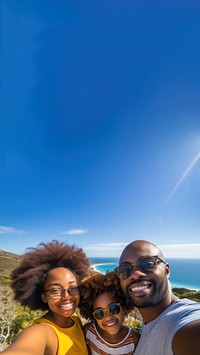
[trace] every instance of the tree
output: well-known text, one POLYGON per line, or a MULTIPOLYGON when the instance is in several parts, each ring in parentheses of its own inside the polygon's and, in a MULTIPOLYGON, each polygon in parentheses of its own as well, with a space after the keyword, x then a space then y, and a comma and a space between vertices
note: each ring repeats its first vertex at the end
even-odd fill
POLYGON ((12 325, 14 320, 16 316, 16 308, 17 308, 16 304, 12 299, 11 292, 9 291, 5 291, 4 289, 0 289, 0 351, 2 351, 6 345, 9 337, 10 335, 12 325))
POLYGON ((39 318, 45 313, 41 311, 31 311, 28 307, 24 307, 20 305, 20 304, 13 300, 13 295, 11 290, 8 291, 4 288, 0 288, 0 352, 6 348, 7 346, 11 344, 18 334, 25 328, 31 325, 34 319, 39 318))

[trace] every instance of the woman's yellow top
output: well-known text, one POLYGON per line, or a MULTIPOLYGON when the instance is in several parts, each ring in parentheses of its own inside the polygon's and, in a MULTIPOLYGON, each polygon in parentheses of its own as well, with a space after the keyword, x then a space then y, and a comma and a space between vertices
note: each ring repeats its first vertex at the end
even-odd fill
POLYGON ((74 314, 70 317, 73 319, 74 323, 73 327, 67 328, 62 328, 58 326, 52 322, 47 319, 43 318, 38 319, 34 321, 34 323, 39 324, 46 324, 52 327, 54 330, 58 338, 58 350, 57 355, 88 355, 87 347, 85 341, 83 332, 81 322, 78 316, 74 314))

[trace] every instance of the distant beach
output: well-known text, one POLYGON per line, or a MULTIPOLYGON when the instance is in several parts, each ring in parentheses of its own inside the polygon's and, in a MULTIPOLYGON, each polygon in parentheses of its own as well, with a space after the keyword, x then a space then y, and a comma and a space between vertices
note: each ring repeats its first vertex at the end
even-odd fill
MULTIPOLYGON (((169 262, 171 271, 170 281, 173 288, 175 287, 180 288, 186 288, 192 290, 200 291, 200 272, 199 274, 200 266, 200 259, 168 259, 167 262, 169 262)), ((118 264, 118 258, 90 258, 91 264, 92 269, 100 272, 105 273, 108 271, 112 271, 118 264)))

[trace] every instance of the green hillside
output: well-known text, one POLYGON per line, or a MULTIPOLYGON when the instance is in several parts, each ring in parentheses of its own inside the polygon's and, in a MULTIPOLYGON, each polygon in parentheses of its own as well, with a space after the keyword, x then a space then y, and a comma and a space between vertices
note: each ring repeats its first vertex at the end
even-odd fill
POLYGON ((0 249, 0 286, 6 286, 10 284, 10 282, 9 280, 11 271, 17 266, 18 266, 19 262, 21 256, 19 255, 7 252, 0 249))

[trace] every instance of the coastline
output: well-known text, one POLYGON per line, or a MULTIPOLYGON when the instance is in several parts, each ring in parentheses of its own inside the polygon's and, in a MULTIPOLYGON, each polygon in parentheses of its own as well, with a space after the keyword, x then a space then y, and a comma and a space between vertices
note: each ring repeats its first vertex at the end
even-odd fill
MULTIPOLYGON (((95 271, 104 273, 108 271, 109 271, 113 270, 112 265, 116 265, 115 264, 114 262, 110 262, 102 263, 98 262, 100 263, 91 263, 91 267, 92 271, 95 271), (107 266, 107 270, 105 271, 105 266, 107 266)), ((198 287, 195 285, 189 283, 176 281, 172 279, 173 280, 170 280, 172 288, 184 288, 188 290, 193 291, 200 292, 200 287, 198 287)))

